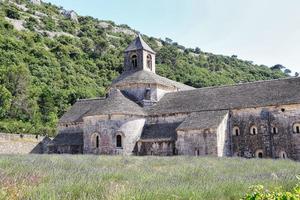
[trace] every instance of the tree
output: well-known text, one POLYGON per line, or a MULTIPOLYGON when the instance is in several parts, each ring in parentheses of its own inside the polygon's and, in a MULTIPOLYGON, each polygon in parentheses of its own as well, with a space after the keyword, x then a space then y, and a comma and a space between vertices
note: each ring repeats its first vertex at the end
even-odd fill
POLYGON ((295 72, 295 77, 299 77, 299 72, 295 72))
POLYGON ((172 44, 173 40, 169 38, 165 38, 165 42, 168 44, 172 44))
POLYGON ((1 84, 6 87, 7 90, 11 93, 12 97, 11 105, 9 114, 13 117, 15 117, 21 119, 28 118, 29 110, 30 110, 27 103, 28 94, 28 90, 30 82, 30 73, 28 69, 25 65, 22 65, 18 66, 14 65, 10 67, 3 67, 5 66, 0 67, 0 84, 1 84))
POLYGON ((195 48, 195 53, 198 54, 200 54, 201 53, 201 49, 198 47, 195 48))
POLYGON ((6 15, 8 18, 15 19, 20 19, 20 15, 16 9, 12 8, 6 10, 6 15))
POLYGON ((285 68, 284 73, 288 75, 291 74, 291 70, 290 69, 286 69, 285 68))
POLYGON ((271 66, 271 70, 281 70, 287 68, 285 67, 284 66, 280 64, 277 64, 275 65, 272 67, 271 66))
POLYGON ((11 104, 12 96, 10 92, 2 85, 0 85, 0 118, 5 118, 8 111, 9 111, 11 104))

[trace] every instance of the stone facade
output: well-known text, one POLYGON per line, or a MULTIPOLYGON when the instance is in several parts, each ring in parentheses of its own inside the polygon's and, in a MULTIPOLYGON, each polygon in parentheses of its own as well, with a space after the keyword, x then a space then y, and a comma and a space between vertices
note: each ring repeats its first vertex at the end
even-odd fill
POLYGON ((288 158, 300 161, 300 78, 294 78, 250 83, 228 86, 195 89, 191 87, 168 79, 155 74, 155 53, 143 40, 139 35, 124 52, 124 72, 112 84, 108 89, 109 93, 106 98, 78 100, 60 120, 58 128, 59 134, 48 146, 52 153, 71 153, 123 155, 154 155, 169 156, 173 155, 206 156, 239 156, 247 158, 259 157, 266 158, 288 158))
POLYGON ((232 141, 232 154, 245 157, 253 157, 257 156, 257 152, 261 152, 263 157, 274 158, 282 158, 283 156, 295 159, 296 160, 300 160, 300 150, 299 146, 300 134, 296 132, 294 124, 297 124, 300 120, 300 105, 283 105, 279 106, 275 106, 255 108, 234 110, 232 112, 232 118, 230 122, 231 130, 233 130, 233 127, 238 127, 239 133, 235 132, 231 133, 232 141), (253 128, 257 130, 256 133, 253 133, 253 128))
POLYGON ((136 141, 140 138, 145 122, 144 118, 124 116, 125 115, 112 115, 110 116, 98 116, 88 117, 84 119, 85 124, 84 131, 84 153, 103 154, 117 154, 130 155, 134 153, 134 149, 136 145, 136 141), (121 137, 121 145, 117 147, 117 136, 121 137))

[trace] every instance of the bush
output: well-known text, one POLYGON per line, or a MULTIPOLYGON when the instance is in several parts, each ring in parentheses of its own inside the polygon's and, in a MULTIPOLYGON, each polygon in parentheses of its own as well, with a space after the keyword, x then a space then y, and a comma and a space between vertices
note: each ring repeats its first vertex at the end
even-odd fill
POLYGON ((258 185, 250 187, 251 192, 250 193, 245 195, 244 200, 299 200, 300 198, 300 176, 296 178, 298 178, 299 182, 294 188, 291 192, 282 191, 282 188, 277 188, 273 190, 275 191, 270 191, 266 189, 265 189, 263 185, 258 185))
POLYGON ((15 19, 20 19, 20 15, 17 10, 13 9, 10 9, 10 8, 6 10, 6 15, 8 18, 15 19))
POLYGON ((44 25, 45 30, 52 31, 56 31, 56 24, 54 20, 52 18, 48 17, 44 17, 40 19, 42 20, 41 21, 45 24, 44 25))
POLYGON ((38 24, 38 21, 34 18, 32 17, 30 17, 24 21, 26 21, 25 27, 32 31, 34 31, 35 26, 39 25, 38 24))

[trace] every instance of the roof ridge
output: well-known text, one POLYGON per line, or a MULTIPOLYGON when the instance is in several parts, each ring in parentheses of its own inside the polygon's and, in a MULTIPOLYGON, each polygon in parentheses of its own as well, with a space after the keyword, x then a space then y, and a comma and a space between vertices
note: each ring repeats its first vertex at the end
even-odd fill
POLYGON ((129 45, 125 50, 124 52, 126 52, 138 50, 142 49, 154 54, 155 54, 155 51, 145 42, 140 34, 129 44, 129 45))
POLYGON ((142 83, 138 81, 140 80, 138 79, 142 79, 143 76, 140 75, 145 74, 145 76, 147 76, 147 79, 144 80, 149 82, 146 83, 148 83, 152 81, 154 83, 158 83, 162 85, 173 86, 171 87, 181 88, 181 90, 184 86, 185 88, 190 90, 195 88, 191 86, 185 84, 165 77, 150 71, 142 70, 138 70, 134 71, 130 71, 130 72, 125 71, 117 78, 113 81, 112 86, 117 85, 127 84, 131 84, 142 83), (126 79, 132 76, 137 76, 137 78, 133 80, 128 79, 130 80, 127 81, 126 79), (149 79, 148 78, 151 78, 151 80, 149 79))
POLYGON ((104 100, 107 98, 103 97, 95 97, 95 98, 81 99, 77 99, 76 102, 80 102, 89 101, 100 100, 104 100))
MULTIPOLYGON (((245 85, 249 85, 259 83, 270 82, 274 82, 288 80, 296 79, 300 79, 300 77, 288 77, 284 78, 272 79, 266 80, 262 80, 247 82, 241 83, 237 83, 226 85, 215 86, 211 86, 199 88, 195 88, 194 91, 206 89, 214 89, 221 88, 232 87, 245 85)), ((185 91, 178 91, 178 93, 181 92, 187 92, 185 91)), ((192 87, 191 85, 190 87, 192 87)))

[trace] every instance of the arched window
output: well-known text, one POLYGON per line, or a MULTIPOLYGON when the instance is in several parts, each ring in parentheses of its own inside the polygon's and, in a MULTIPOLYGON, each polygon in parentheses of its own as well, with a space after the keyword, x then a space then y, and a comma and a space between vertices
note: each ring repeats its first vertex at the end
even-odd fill
POLYGON ((94 133, 91 138, 92 146, 95 148, 99 148, 100 146, 100 137, 98 133, 94 133))
POLYGON ((137 66, 137 55, 132 55, 131 58, 131 63, 133 68, 136 68, 137 66))
POLYGON ((195 156, 200 156, 200 150, 201 149, 197 148, 195 150, 195 156))
POLYGON ((257 127, 253 125, 254 126, 251 126, 250 130, 250 134, 255 135, 259 134, 258 133, 257 127))
POLYGON ((272 127, 272 133, 275 134, 273 135, 278 134, 278 128, 275 126, 272 127))
POLYGON ((263 158, 263 151, 261 150, 257 150, 255 153, 255 157, 258 158, 263 158))
POLYGON ((279 156, 279 158, 284 159, 288 158, 287 157, 287 155, 285 151, 280 151, 279 156))
POLYGON ((293 127, 293 132, 299 134, 300 132, 300 123, 295 123, 293 127))
POLYGON ((147 56, 147 67, 150 69, 152 69, 152 57, 149 53, 147 56))
POLYGON ((145 101, 146 100, 151 100, 151 89, 150 88, 146 88, 144 96, 145 101))
POLYGON ((98 134, 96 137, 96 148, 99 148, 99 142, 100 140, 98 134))
POLYGON ((238 126, 234 126, 236 127, 233 127, 233 134, 232 132, 233 136, 239 136, 240 134, 240 130, 238 126))
POLYGON ((116 147, 118 148, 122 148, 122 136, 121 135, 117 135, 116 138, 116 147))

